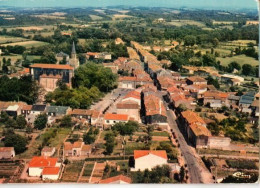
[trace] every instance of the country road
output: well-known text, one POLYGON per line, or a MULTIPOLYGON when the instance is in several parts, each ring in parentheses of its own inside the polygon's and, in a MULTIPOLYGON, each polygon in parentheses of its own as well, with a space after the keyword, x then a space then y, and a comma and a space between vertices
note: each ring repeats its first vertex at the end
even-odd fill
MULTIPOLYGON (((168 109, 167 113, 167 117, 169 125, 171 128, 175 133, 180 145, 180 149, 183 156, 184 156, 190 176, 190 183, 214 183, 214 181, 212 177, 212 175, 204 165, 201 159, 196 152, 195 149, 188 145, 185 140, 177 125, 176 121, 176 117, 173 111, 168 109)), ((164 102, 165 107, 166 109, 167 104, 168 103, 164 102)))

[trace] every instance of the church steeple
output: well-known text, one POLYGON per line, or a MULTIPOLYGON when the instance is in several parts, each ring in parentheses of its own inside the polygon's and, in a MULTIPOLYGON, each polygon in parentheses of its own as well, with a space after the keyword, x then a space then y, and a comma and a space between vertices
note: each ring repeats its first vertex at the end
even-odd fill
POLYGON ((75 68, 79 67, 79 59, 77 59, 77 57, 75 45, 74 41, 73 41, 71 54, 71 58, 69 60, 69 64, 75 68))
POLYGON ((76 52, 74 40, 72 46, 71 57, 72 59, 76 59, 76 52))

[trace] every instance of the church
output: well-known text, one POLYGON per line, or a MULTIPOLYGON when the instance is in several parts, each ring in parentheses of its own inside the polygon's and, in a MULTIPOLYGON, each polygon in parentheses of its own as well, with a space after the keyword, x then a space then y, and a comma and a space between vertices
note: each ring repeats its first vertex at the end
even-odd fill
POLYGON ((57 88, 57 83, 60 79, 63 83, 66 83, 70 89, 72 86, 72 79, 74 75, 74 70, 79 67, 79 61, 77 57, 75 46, 75 43, 73 42, 71 54, 71 56, 68 60, 67 64, 64 65, 60 64, 39 64, 37 63, 30 66, 30 73, 33 77, 36 81, 37 80, 40 85, 48 92, 53 91, 57 88))

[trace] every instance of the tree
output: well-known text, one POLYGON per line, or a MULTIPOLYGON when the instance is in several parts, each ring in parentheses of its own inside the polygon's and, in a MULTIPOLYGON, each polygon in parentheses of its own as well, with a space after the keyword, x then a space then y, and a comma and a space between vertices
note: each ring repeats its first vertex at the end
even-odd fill
POLYGON ((18 117, 17 115, 16 121, 18 130, 19 129, 24 129, 26 127, 27 123, 27 122, 24 116, 23 115, 19 115, 18 117))
MULTIPOLYGON (((246 75, 247 76, 252 74, 253 70, 253 69, 252 65, 248 64, 244 64, 242 67, 242 74, 246 75)), ((253 75, 255 75, 254 73, 253 75)))
POLYGON ((46 114, 41 114, 37 116, 34 122, 34 127, 39 130, 41 130, 45 128, 47 123, 48 119, 46 114))
POLYGON ((0 119, 2 123, 3 121, 3 123, 7 121, 9 119, 9 115, 4 111, 1 111, 1 118, 0 119))
POLYGON ((70 115, 66 115, 62 117, 60 125, 62 127, 71 127, 72 125, 72 120, 70 115))
POLYGON ((212 85, 216 88, 219 89, 220 87, 219 83, 217 79, 213 79, 210 75, 207 77, 207 83, 208 85, 212 85))
POLYGON ((191 35, 186 35, 188 36, 185 36, 184 40, 184 44, 187 46, 194 46, 196 43, 196 37, 191 35))
POLYGON ((26 150, 27 140, 26 138, 18 134, 7 134, 5 137, 4 143, 5 147, 14 147, 15 152, 18 154, 24 152, 26 150))
POLYGON ((237 71, 241 70, 241 66, 235 61, 234 61, 229 64, 228 65, 228 70, 227 71, 231 73, 235 70, 233 69, 239 70, 237 71))
POLYGON ((215 37, 212 41, 213 46, 216 48, 218 46, 219 42, 220 41, 216 38, 215 37))
POLYGON ((115 136, 113 132, 108 132, 105 136, 104 140, 105 139, 106 140, 105 147, 105 153, 108 155, 110 155, 113 151, 115 144, 115 136))
POLYGON ((122 123, 120 122, 115 124, 112 128, 112 130, 118 131, 120 134, 121 135, 125 136, 126 135, 131 135, 136 131, 138 127, 138 123, 134 121, 129 121, 126 123, 122 123))
POLYGON ((187 108, 184 104, 180 104, 177 108, 178 111, 181 112, 188 110, 187 109, 187 108))
POLYGON ((183 166, 181 166, 179 175, 180 181, 181 182, 183 182, 185 175, 185 170, 183 166))

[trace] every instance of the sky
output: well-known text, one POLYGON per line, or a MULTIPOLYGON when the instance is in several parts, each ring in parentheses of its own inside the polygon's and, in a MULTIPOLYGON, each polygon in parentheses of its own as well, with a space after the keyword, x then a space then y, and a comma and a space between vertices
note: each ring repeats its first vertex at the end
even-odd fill
POLYGON ((181 7, 196 8, 224 9, 244 9, 242 8, 251 9, 257 9, 257 5, 256 0, 0 0, 0 9, 2 5, 3 6, 29 7, 95 7, 118 6, 120 5, 131 6, 158 7, 179 8, 181 7))

